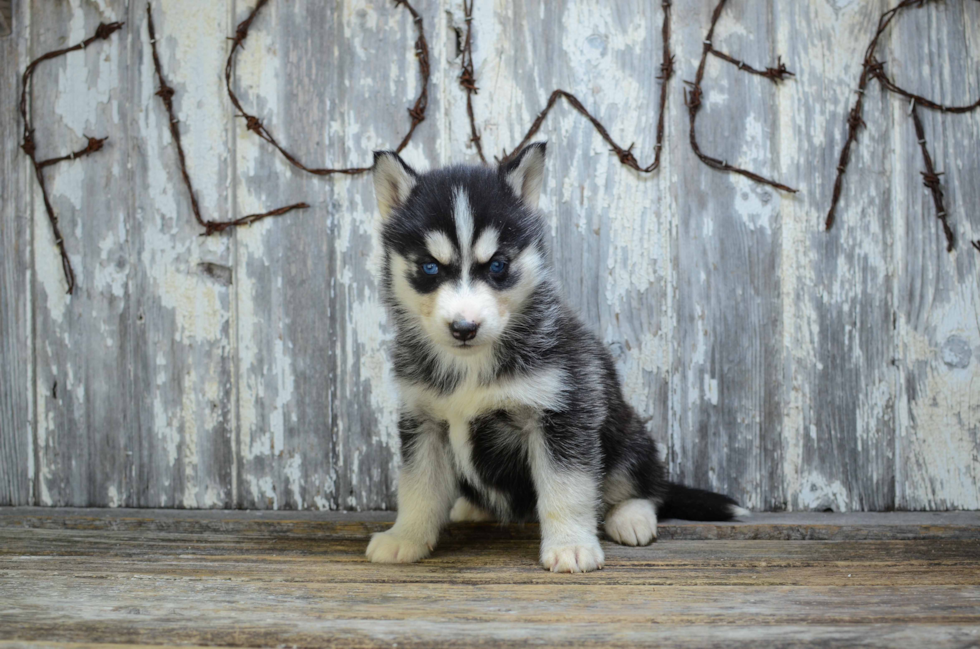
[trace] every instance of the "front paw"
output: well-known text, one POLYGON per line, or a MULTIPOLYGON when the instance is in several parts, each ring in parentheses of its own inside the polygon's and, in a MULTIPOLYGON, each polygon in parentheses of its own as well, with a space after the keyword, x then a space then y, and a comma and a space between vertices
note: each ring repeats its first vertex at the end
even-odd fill
POLYGON ((541 564, 547 571, 566 573, 589 572, 604 568, 604 554, 597 539, 578 544, 556 545, 543 546, 541 554, 541 564))
POLYGON ((385 532, 373 534, 366 551, 366 555, 371 562, 380 563, 412 563, 424 558, 430 554, 432 547, 427 543, 408 538, 389 530, 385 532))

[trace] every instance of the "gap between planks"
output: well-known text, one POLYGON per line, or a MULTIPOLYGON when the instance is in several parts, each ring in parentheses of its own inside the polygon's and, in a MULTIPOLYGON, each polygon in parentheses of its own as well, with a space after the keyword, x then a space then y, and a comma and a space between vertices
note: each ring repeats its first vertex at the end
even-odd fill
MULTIPOLYGON (((349 538, 384 530, 394 522, 394 512, 340 512, 209 510, 0 507, 0 528, 8 527, 87 530, 205 532, 337 535, 349 538)), ((980 511, 951 512, 827 513, 759 513, 737 522, 660 521, 657 537, 662 540, 895 540, 922 539, 980 539, 980 511)), ((454 525, 450 530, 470 530, 477 535, 483 530, 518 538, 536 538, 539 532, 536 524, 502 526, 493 523, 454 525)))

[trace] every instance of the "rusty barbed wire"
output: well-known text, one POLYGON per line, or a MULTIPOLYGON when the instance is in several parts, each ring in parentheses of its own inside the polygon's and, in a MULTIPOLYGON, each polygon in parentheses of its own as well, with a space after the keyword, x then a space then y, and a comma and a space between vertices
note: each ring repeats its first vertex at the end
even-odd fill
POLYGON ((759 70, 740 60, 717 50, 712 47, 709 53, 718 58, 737 66, 739 70, 766 78, 775 83, 783 81, 788 77, 792 77, 796 75, 787 69, 781 58, 781 56, 777 57, 777 67, 768 67, 764 70, 759 70))
POLYGON ((92 36, 72 46, 49 52, 32 61, 26 68, 22 77, 22 92, 19 106, 24 126, 22 148, 31 160, 42 195, 45 208, 60 255, 67 286, 67 294, 73 294, 75 283, 75 276, 60 229, 58 216, 55 212, 50 200, 44 178, 43 169, 61 162, 78 159, 101 150, 108 137, 102 138, 87 137, 88 143, 85 148, 62 156, 39 161, 36 156, 36 145, 29 104, 32 104, 33 74, 40 63, 57 58, 71 52, 83 50, 96 41, 106 40, 114 33, 123 27, 124 23, 120 22, 100 23, 92 36))
MULTIPOLYGON (((928 149, 924 127, 918 111, 919 106, 945 113, 963 114, 980 108, 980 100, 964 106, 947 106, 903 89, 892 81, 875 55, 880 39, 897 14, 908 8, 920 8, 937 0, 905 0, 880 16, 877 30, 865 53, 857 100, 848 115, 848 136, 841 153, 831 206, 827 216, 826 229, 832 228, 852 147, 856 141, 858 129, 866 125, 862 117, 865 89, 874 78, 887 90, 907 99, 926 170, 922 172, 924 185, 930 190, 950 251, 955 247, 955 236, 948 222, 941 182, 928 149)), ((61 259, 69 294, 74 293, 75 277, 56 214, 49 198, 43 172, 45 168, 93 154, 101 150, 108 138, 87 137, 86 147, 61 156, 39 161, 36 156, 35 130, 28 107, 33 75, 39 64, 74 51, 83 50, 96 41, 106 40, 124 25, 120 22, 99 25, 92 36, 72 46, 46 53, 29 64, 23 73, 20 109, 24 124, 22 148, 32 162, 61 259)), ((632 152, 634 144, 624 149, 614 141, 606 128, 573 94, 561 89, 556 89, 519 144, 499 161, 507 161, 534 137, 558 100, 564 98, 572 108, 587 118, 622 164, 641 172, 652 172, 661 165, 668 84, 674 72, 674 59, 670 49, 671 1, 662 0, 664 15, 662 28, 663 52, 660 75, 661 87, 655 155, 651 165, 641 167, 632 152)), ((719 0, 713 14, 695 80, 684 94, 690 117, 690 138, 692 149, 705 164, 720 170, 739 174, 761 183, 789 192, 795 189, 705 154, 701 151, 696 138, 696 117, 702 105, 704 72, 708 54, 737 66, 741 70, 778 83, 793 75, 778 56, 776 66, 759 70, 713 47, 711 39, 727 0, 719 0)), ((208 221, 202 217, 189 174, 173 104, 174 89, 166 83, 156 47, 156 37, 151 8, 148 3, 147 15, 154 65, 160 86, 157 92, 166 108, 184 182, 190 197, 195 218, 208 235, 308 207, 307 203, 299 203, 229 221, 208 221)), ((235 54, 247 38, 251 24, 269 0, 259 0, 251 13, 237 27, 225 69, 226 88, 231 102, 246 121, 246 127, 271 144, 294 166, 317 176, 338 173, 352 175, 368 171, 371 167, 327 168, 309 168, 282 147, 257 117, 245 111, 232 87, 235 54)), ((418 34, 415 45, 423 87, 409 112, 410 126, 396 150, 403 151, 424 118, 428 104, 429 52, 421 17, 407 0, 394 0, 395 6, 403 5, 413 18, 418 34)), ((473 0, 463 0, 467 28, 462 50, 460 84, 467 93, 467 111, 471 128, 471 139, 482 162, 486 162, 471 100, 478 92, 472 55, 473 0)), ((980 252, 980 241, 971 241, 971 245, 980 252)))
POLYGON ((843 178, 849 165, 851 148, 856 141, 858 130, 866 125, 862 115, 866 89, 872 79, 877 80, 885 89, 910 101, 910 112, 927 171, 922 172, 925 186, 930 190, 936 211, 947 241, 947 251, 951 252, 955 246, 955 235, 949 224, 940 179, 928 150, 924 127, 917 110, 919 106, 944 113, 963 114, 980 108, 980 99, 971 104, 962 106, 947 106, 901 88, 890 79, 884 68, 885 62, 877 59, 876 52, 881 37, 898 14, 907 8, 921 8, 931 3, 940 2, 945 0, 904 0, 880 16, 877 29, 865 52, 857 93, 858 97, 847 118, 848 134, 839 159, 830 208, 825 219, 825 227, 828 231, 833 227, 842 190, 843 178))
POLYGON ((459 78, 460 85, 466 93, 467 109, 471 130, 471 136, 470 141, 475 145, 479 158, 483 164, 488 164, 482 148, 481 137, 476 127, 472 97, 478 93, 472 57, 472 13, 474 0, 463 1, 466 29, 465 38, 461 54, 461 72, 459 78))
MULTIPOLYGON (((232 88, 232 79, 234 68, 234 57, 238 49, 243 48, 252 23, 261 9, 268 4, 268 0, 259 0, 248 17, 237 26, 235 36, 228 38, 234 42, 226 62, 225 75, 227 93, 239 116, 246 120, 246 128, 276 148, 294 167, 311 174, 321 176, 336 174, 356 175, 369 171, 372 166, 326 168, 312 168, 307 166, 294 155, 280 145, 271 132, 258 117, 247 112, 232 88)), ((410 120, 409 129, 395 150, 399 153, 407 146, 419 124, 425 120, 425 115, 428 105, 428 90, 430 75, 429 46, 425 37, 422 17, 407 0, 394 0, 395 6, 403 6, 410 14, 416 27, 418 35, 415 45, 422 85, 420 92, 413 106, 408 109, 410 120)))
POLYGON ((779 83, 793 75, 782 62, 781 58, 777 58, 777 66, 759 70, 734 57, 715 49, 712 43, 714 32, 727 0, 719 0, 714 10, 708 32, 703 44, 702 54, 694 82, 685 82, 691 90, 685 90, 685 103, 688 109, 690 126, 689 135, 691 147, 700 160, 710 167, 722 171, 738 174, 760 183, 791 193, 796 193, 798 190, 750 171, 730 164, 726 161, 706 155, 700 148, 696 134, 696 119, 702 105, 703 90, 702 85, 707 59, 709 54, 734 65, 743 71, 767 78, 774 83, 779 83))
MULTIPOLYGON (((662 0, 664 15, 662 26, 663 56, 660 68, 660 74, 657 78, 661 83, 658 124, 654 156, 653 162, 642 168, 633 153, 635 142, 625 148, 615 142, 605 127, 581 102, 576 96, 562 89, 557 89, 552 92, 544 109, 540 112, 519 144, 509 153, 504 151, 501 158, 496 159, 500 163, 506 162, 524 148, 537 133, 550 112, 559 99, 564 98, 572 108, 587 118, 623 165, 642 173, 650 173, 659 168, 661 161, 665 128, 665 114, 669 81, 674 71, 674 58, 670 51, 671 0, 662 0)), ((477 133, 472 111, 469 111, 472 132, 477 133)), ((471 19, 472 1, 466 16, 471 19)), ((469 38, 465 47, 471 48, 469 38)))
POLYGON ((104 144, 108 139, 108 137, 102 138, 95 138, 86 136, 88 143, 84 148, 60 157, 45 160, 39 163, 41 168, 43 168, 65 161, 73 160, 98 151, 102 149, 104 144))
POLYGON ((924 127, 913 99, 911 107, 911 113, 917 137, 923 156, 926 171, 921 172, 925 186, 930 190, 937 212, 937 217, 940 221, 947 240, 947 252, 953 251, 955 241, 955 236, 949 225, 946 210, 944 204, 944 196, 940 180, 941 173, 936 172, 926 141, 924 127))
POLYGON ((148 30, 154 66, 159 85, 156 95, 160 97, 167 111, 170 131, 176 148, 180 170, 190 197, 192 210, 196 220, 205 230, 202 235, 206 236, 221 232, 229 228, 250 224, 265 218, 279 216, 294 210, 308 208, 309 204, 302 202, 282 207, 264 213, 247 215, 231 221, 223 221, 205 220, 202 216, 190 176, 187 170, 186 159, 182 145, 179 124, 173 105, 174 89, 168 85, 164 77, 156 45, 156 36, 151 4, 147 3, 148 30))

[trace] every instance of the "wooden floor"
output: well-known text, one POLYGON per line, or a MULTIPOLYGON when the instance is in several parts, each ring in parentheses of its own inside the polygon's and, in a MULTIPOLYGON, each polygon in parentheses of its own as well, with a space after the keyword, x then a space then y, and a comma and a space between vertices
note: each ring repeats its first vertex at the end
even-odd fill
POLYGON ((606 569, 593 574, 555 575, 537 567, 537 527, 452 526, 432 559, 410 566, 377 566, 366 562, 363 555, 369 533, 388 527, 392 517, 386 514, 263 513, 124 510, 61 510, 0 508, 0 648, 147 644, 164 645, 392 647, 557 645, 729 647, 850 646, 885 647, 980 647, 980 513, 849 515, 760 515, 740 524, 664 524, 657 544, 639 550, 605 543, 606 569))

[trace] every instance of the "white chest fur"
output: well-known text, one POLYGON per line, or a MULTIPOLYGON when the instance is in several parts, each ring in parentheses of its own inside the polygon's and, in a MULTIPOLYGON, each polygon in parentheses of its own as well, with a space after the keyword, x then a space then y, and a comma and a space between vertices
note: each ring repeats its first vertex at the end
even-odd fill
POLYGON ((507 410, 525 408, 541 411, 559 409, 562 405, 565 393, 565 372, 558 368, 550 368, 530 374, 505 379, 483 385, 474 374, 467 375, 452 393, 441 394, 424 386, 408 383, 402 384, 402 396, 409 408, 426 414, 438 420, 452 423, 456 421, 467 423, 481 414, 495 410, 507 410))
POLYGON ((487 384, 481 384, 475 373, 469 374, 451 394, 442 394, 417 384, 402 384, 402 396, 408 409, 430 417, 438 421, 448 423, 450 441, 457 470, 476 487, 483 488, 472 461, 471 422, 480 415, 497 410, 532 410, 541 412, 561 408, 565 396, 566 373, 559 368, 549 368, 531 374, 513 377, 487 384))

